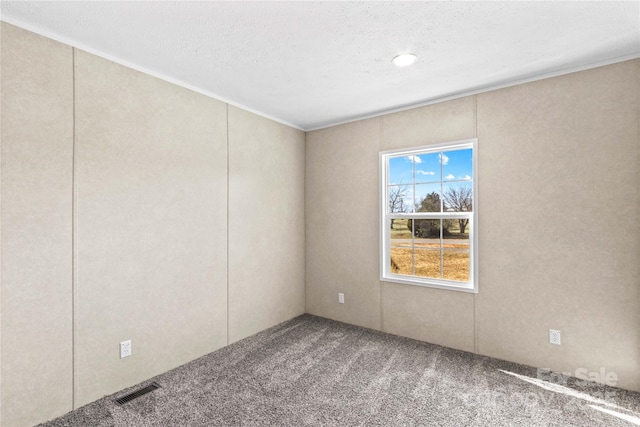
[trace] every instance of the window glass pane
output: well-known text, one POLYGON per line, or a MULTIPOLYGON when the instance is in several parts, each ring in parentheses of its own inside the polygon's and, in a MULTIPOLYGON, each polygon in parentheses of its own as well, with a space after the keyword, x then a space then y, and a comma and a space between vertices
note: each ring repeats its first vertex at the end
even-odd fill
POLYGON ((464 282, 469 282, 469 268, 470 270, 469 254, 469 250, 451 250, 443 249, 443 279, 464 282))
POLYGON ((421 277, 440 278, 440 246, 441 248, 440 232, 441 220, 437 219, 413 219, 414 235, 414 274, 421 277))
POLYGON ((468 248, 471 228, 471 222, 469 218, 455 218, 453 219, 443 219, 443 225, 444 229, 443 234, 443 238, 448 242, 452 244, 465 244, 468 248))
POLYGON ((473 164, 472 159, 472 149, 464 149, 462 150, 448 151, 441 153, 443 172, 443 181, 458 180, 471 180, 473 174, 472 168, 473 164))
POLYGON ((411 247, 411 230, 412 222, 410 219, 402 218, 390 219, 390 232, 391 246, 396 245, 396 246, 401 244, 405 246, 411 247))
POLYGON ((399 247, 391 247, 390 260, 390 270, 393 274, 408 275, 408 276, 412 275, 413 268, 412 266, 413 252, 413 248, 399 247))
POLYGON ((440 182, 441 172, 440 163, 439 161, 440 157, 439 153, 431 153, 429 154, 423 154, 415 156, 415 182, 417 183, 440 182))
POLYGON ((416 212, 441 212, 441 184, 417 184, 415 187, 415 202, 416 212))
MULTIPOLYGON (((418 239, 440 239, 440 219, 410 219, 409 222, 412 223, 413 229, 413 234, 416 239, 416 244, 419 244, 418 239)), ((437 242, 439 246, 439 240, 437 242)), ((426 241, 421 243, 427 243, 426 241)))
POLYGON ((411 185, 413 182, 413 162, 410 156, 402 156, 398 157, 393 157, 388 159, 388 185, 411 185))
POLYGON ((412 266, 413 252, 411 232, 411 221, 407 219, 404 218, 400 219, 390 219, 390 271, 395 274, 411 275, 413 268, 412 266))
POLYGON ((414 252, 415 268, 415 276, 429 278, 434 278, 438 279, 441 278, 440 269, 440 249, 418 249, 417 246, 414 252))
POLYGON ((443 200, 445 211, 466 212, 471 212, 473 209, 473 187, 471 182, 447 182, 443 184, 443 200))
POLYGON ((388 187, 388 212, 392 213, 413 212, 413 207, 412 186, 408 185, 393 185, 388 187))
POLYGON ((470 219, 452 219, 446 220, 449 224, 443 224, 448 230, 443 239, 443 278, 449 280, 468 282, 470 279, 470 240, 472 225, 470 219))

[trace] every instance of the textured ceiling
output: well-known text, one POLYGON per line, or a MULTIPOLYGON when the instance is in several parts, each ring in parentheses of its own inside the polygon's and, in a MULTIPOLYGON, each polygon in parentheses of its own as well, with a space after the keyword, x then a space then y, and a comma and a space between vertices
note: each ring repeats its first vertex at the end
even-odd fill
POLYGON ((1 1, 1 19, 121 63, 183 85, 304 130, 308 130, 482 90, 640 56, 640 2, 176 2, 63 2, 1 1), (414 66, 398 69, 391 64, 391 59, 401 52, 413 52, 420 58, 414 66))

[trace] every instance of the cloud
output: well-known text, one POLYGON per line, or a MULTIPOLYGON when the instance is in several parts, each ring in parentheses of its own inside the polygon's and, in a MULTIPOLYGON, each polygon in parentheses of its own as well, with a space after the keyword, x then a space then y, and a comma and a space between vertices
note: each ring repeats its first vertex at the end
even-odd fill
POLYGON ((447 165, 450 158, 443 153, 439 153, 439 159, 442 165, 447 165))
POLYGON ((465 180, 469 180, 473 179, 468 175, 465 175, 463 179, 465 180))
POLYGON ((411 155, 406 157, 408 160, 417 164, 422 163, 422 159, 418 156, 415 156, 411 155))
POLYGON ((416 170, 416 174, 432 176, 435 175, 435 172, 431 171, 416 170))
POLYGON ((447 174, 449 175, 445 176, 445 180, 446 179, 450 180, 455 179, 455 176, 451 174, 447 174))

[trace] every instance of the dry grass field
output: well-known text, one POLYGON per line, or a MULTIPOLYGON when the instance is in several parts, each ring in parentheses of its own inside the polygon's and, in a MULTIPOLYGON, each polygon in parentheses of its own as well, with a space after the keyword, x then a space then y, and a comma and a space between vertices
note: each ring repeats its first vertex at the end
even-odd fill
MULTIPOLYGON (((450 280, 467 282, 469 279, 469 252, 454 252, 445 250, 443 253, 443 279, 450 280)), ((415 266, 415 276, 431 278, 440 278, 440 250, 422 250, 416 248, 414 256, 415 266)), ((414 275, 412 269, 412 248, 397 248, 391 248, 391 254, 392 266, 396 265, 398 267, 391 270, 397 274, 410 275, 414 275)))
POLYGON ((391 235, 391 269, 395 274, 412 275, 429 278, 440 278, 448 280, 467 282, 469 278, 470 263, 469 258, 469 234, 462 235, 456 228, 449 228, 453 235, 443 240, 442 245, 442 277, 440 273, 440 253, 441 247, 438 239, 415 239, 412 246, 407 240, 411 238, 411 233, 407 228, 407 220, 400 219, 394 221, 394 226, 391 235))

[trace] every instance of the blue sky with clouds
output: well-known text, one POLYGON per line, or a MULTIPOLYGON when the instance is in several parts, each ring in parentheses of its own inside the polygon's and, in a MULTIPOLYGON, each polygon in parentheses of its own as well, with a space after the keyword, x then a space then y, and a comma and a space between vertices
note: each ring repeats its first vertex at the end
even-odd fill
POLYGON ((389 157, 388 174, 388 185, 405 185, 405 199, 408 207, 420 202, 427 194, 432 192, 441 193, 441 180, 443 189, 446 193, 448 187, 458 187, 464 185, 471 185, 472 171, 472 148, 459 150, 440 152, 408 156, 389 157), (415 183, 413 179, 414 173, 415 166, 415 183))

